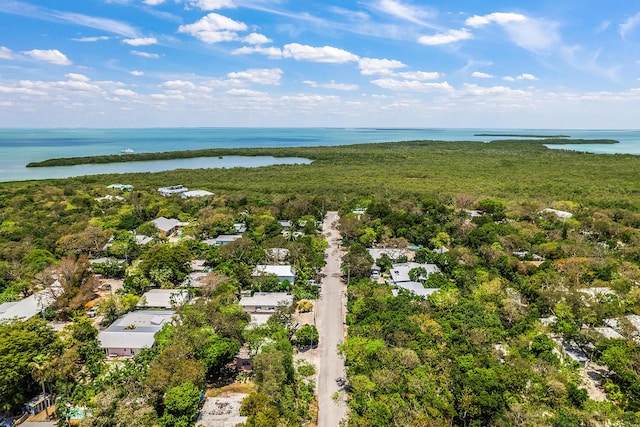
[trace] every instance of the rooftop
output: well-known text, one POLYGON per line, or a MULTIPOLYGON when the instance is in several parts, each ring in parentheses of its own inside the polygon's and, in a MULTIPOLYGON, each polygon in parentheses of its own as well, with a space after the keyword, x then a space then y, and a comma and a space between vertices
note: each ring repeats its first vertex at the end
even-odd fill
POLYGON ((423 268, 427 271, 427 275, 440 272, 439 268, 434 264, 424 264, 412 262, 407 263, 395 264, 394 263, 390 271, 392 281, 396 284, 403 282, 408 282, 412 281, 410 277, 409 272, 413 269, 419 268, 423 268))
POLYGON ((129 313, 118 319, 108 328, 98 334, 98 338, 103 348, 151 348, 155 342, 154 336, 162 327, 166 323, 171 322, 175 312, 168 310, 164 311, 150 310, 142 310, 129 313))
POLYGON ((279 292, 257 292, 250 296, 246 296, 241 298, 239 304, 244 307, 247 306, 275 306, 284 304, 289 305, 293 302, 293 296, 287 293, 279 292))
POLYGON ((186 290, 176 289, 152 289, 144 293, 141 300, 137 304, 138 307, 170 308, 176 305, 180 305, 188 300, 188 293, 186 290))
POLYGON ((172 230, 176 227, 182 223, 174 218, 170 218, 160 217, 150 221, 160 230, 166 232, 172 230))

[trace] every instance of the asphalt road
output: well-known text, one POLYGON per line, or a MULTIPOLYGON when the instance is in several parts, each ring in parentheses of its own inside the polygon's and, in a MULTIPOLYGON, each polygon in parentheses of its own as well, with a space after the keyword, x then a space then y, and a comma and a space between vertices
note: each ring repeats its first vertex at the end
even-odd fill
POLYGON ((344 360, 338 355, 337 346, 343 342, 345 336, 346 286, 341 280, 340 264, 339 233, 331 226, 338 219, 337 212, 328 212, 323 225, 323 231, 329 244, 327 251, 326 265, 322 272, 325 274, 322 284, 317 321, 319 336, 318 398, 319 407, 318 427, 338 427, 340 420, 346 416, 347 410, 344 398, 334 400, 332 395, 341 390, 345 376, 344 360))

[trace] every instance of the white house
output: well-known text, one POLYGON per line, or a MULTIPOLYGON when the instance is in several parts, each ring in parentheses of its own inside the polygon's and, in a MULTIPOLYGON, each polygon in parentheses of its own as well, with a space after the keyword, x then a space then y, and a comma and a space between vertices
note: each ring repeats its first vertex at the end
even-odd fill
POLYGON ((278 306, 285 305, 291 305, 293 302, 293 296, 287 293, 275 292, 257 292, 250 296, 245 296, 240 299, 239 304, 241 305, 245 312, 250 313, 270 314, 274 312, 278 306))
POLYGON ((195 198, 212 196, 215 194, 214 193, 204 190, 190 190, 192 191, 188 191, 182 192, 181 197, 185 199, 188 198, 195 198))
POLYGON ((188 191, 189 190, 185 187, 181 185, 175 185, 171 186, 158 188, 158 191, 161 195, 166 197, 174 194, 178 194, 183 193, 188 191))
POLYGON ((29 296, 17 302, 8 302, 0 304, 0 322, 15 319, 19 319, 26 320, 40 313, 50 306, 55 302, 55 295, 59 295, 62 291, 60 283, 56 281, 50 288, 44 290, 29 296))
POLYGON ((137 305, 138 307, 151 308, 162 308, 169 309, 181 305, 189 300, 189 295, 187 291, 183 289, 152 289, 144 293, 137 305))
POLYGON ((110 189, 115 189, 123 191, 130 191, 134 188, 133 187, 132 185, 122 184, 112 184, 106 187, 110 189))
POLYGON ((370 256, 373 258, 374 262, 381 258, 385 254, 391 261, 397 260, 402 257, 408 257, 410 252, 405 249, 401 248, 369 248, 367 250, 370 256))
MULTIPOLYGON (((395 285, 401 288, 405 289, 416 295, 425 297, 430 295, 440 290, 439 288, 425 288, 423 284, 419 282, 408 281, 406 282, 400 282, 395 285)), ((397 296, 398 292, 395 288, 392 292, 394 296, 397 296)))
POLYGON ((161 235, 166 237, 173 232, 177 230, 181 223, 178 219, 172 218, 159 217, 151 221, 159 230, 161 235))
POLYGON ((203 240, 203 243, 207 244, 211 246, 216 246, 225 245, 230 243, 238 239, 242 238, 242 236, 240 235, 220 235, 214 238, 203 240))
POLYGON ((173 311, 140 310, 129 313, 118 319, 108 328, 98 334, 98 340, 108 356, 125 357, 136 356, 143 348, 152 348, 155 344, 155 340, 154 335, 162 328, 164 324, 171 322, 175 312, 173 311))
POLYGON ((295 281, 295 272, 290 265, 257 265, 252 274, 253 277, 270 276, 276 276, 280 282, 287 280, 293 285, 295 281))
POLYGON ((427 278, 429 274, 438 273, 440 272, 439 268, 434 264, 424 264, 412 262, 407 262, 409 263, 393 264, 390 271, 391 279, 394 284, 398 284, 402 282, 409 282, 413 280, 411 280, 409 272, 414 269, 419 268, 423 268, 426 272, 426 277, 422 277, 423 279, 427 278))

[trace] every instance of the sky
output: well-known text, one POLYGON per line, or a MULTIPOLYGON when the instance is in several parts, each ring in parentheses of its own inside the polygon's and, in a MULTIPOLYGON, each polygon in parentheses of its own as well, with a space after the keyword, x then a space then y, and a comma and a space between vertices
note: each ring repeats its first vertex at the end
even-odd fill
POLYGON ((418 127, 576 129, 640 129, 640 3, 633 1, 570 0, 494 1, 317 0, 0 0, 0 127, 418 127))

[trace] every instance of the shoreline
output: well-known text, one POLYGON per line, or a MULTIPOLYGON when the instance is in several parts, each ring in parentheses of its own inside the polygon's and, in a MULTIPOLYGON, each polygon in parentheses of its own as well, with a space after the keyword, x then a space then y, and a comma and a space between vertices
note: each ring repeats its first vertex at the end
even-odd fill
MULTIPOLYGON (((252 157, 268 155, 275 157, 290 157, 292 147, 268 147, 262 148, 254 147, 252 148, 220 148, 139 153, 135 153, 89 156, 58 158, 53 158, 27 164, 25 168, 39 168, 96 164, 103 164, 137 162, 201 158, 222 158, 230 155, 252 157)), ((519 144, 528 143, 538 145, 568 145, 615 144, 620 142, 612 139, 577 139, 530 136, 537 139, 510 139, 489 141, 489 143, 511 144, 519 144)), ((444 141, 426 140, 420 142, 439 142, 452 143, 473 141, 444 141)), ((300 149, 305 147, 295 147, 300 149)))

